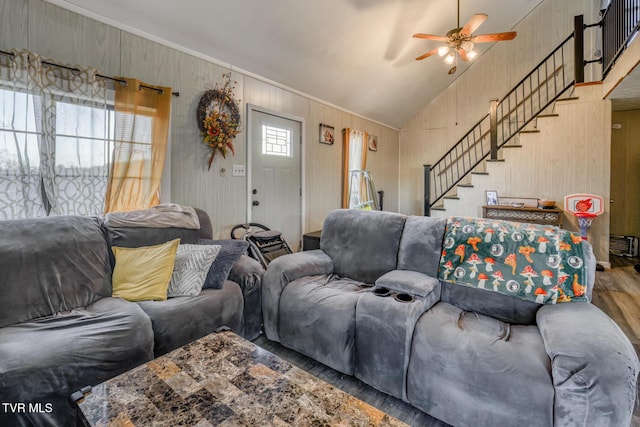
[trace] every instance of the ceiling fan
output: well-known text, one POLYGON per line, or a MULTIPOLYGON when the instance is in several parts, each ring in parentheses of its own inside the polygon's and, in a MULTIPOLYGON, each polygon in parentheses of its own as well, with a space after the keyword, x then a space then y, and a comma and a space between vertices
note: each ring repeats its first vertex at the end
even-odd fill
MULTIPOLYGON (((473 49, 475 43, 482 43, 513 40, 518 34, 514 31, 474 36, 472 33, 479 28, 482 23, 488 18, 488 15, 480 13, 473 15, 462 28, 460 25, 460 0, 457 1, 457 27, 452 29, 444 36, 433 35, 420 33, 414 34, 413 37, 422 39, 433 40, 446 43, 446 44, 417 57, 416 60, 422 60, 437 53, 441 57, 445 57, 444 62, 449 65, 453 65, 457 54, 464 61, 468 61, 473 59, 478 55, 473 49)), ((453 66, 448 72, 452 74, 456 72, 457 67, 453 66)))

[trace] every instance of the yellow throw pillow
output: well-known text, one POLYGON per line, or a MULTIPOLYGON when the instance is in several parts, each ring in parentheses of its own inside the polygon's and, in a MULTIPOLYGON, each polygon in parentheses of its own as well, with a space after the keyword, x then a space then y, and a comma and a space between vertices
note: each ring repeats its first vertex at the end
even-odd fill
POLYGON ((124 298, 129 301, 158 300, 167 300, 167 289, 172 275, 176 253, 181 239, 176 239, 159 245, 135 248, 112 247, 115 258, 115 265, 112 277, 112 296, 124 298))

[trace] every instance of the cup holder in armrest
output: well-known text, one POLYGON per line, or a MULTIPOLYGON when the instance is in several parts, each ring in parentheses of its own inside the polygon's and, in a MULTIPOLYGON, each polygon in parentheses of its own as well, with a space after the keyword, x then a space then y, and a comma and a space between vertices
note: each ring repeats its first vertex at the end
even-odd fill
POLYGON ((391 292, 388 288, 382 287, 376 287, 373 291, 374 294, 378 296, 385 297, 390 295, 392 293, 391 292))
POLYGON ((395 300, 401 302, 406 302, 404 303, 411 302, 415 299, 414 298, 412 295, 404 293, 400 293, 395 295, 395 300))

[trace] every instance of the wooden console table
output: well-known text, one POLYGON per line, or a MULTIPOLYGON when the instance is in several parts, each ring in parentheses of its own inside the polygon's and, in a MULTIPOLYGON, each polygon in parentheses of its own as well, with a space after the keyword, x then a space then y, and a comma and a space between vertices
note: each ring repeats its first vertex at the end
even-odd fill
POLYGON ((517 207, 498 205, 485 205, 483 208, 483 217, 486 218, 522 222, 533 223, 547 225, 562 226, 563 209, 542 209, 531 207, 517 207))

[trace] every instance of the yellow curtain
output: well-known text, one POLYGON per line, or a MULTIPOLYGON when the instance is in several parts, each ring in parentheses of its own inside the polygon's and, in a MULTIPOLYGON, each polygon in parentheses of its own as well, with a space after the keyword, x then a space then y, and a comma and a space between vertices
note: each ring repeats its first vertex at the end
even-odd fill
POLYGON ((361 131, 347 128, 343 130, 343 183, 342 208, 350 208, 350 203, 349 199, 350 193, 351 170, 366 170, 367 146, 368 133, 361 131))
POLYGON ((135 79, 119 78, 126 81, 126 85, 116 84, 115 107, 115 146, 105 203, 105 213, 128 211, 148 208, 159 204, 160 181, 165 160, 170 119, 171 101, 171 88, 147 85, 135 79))

